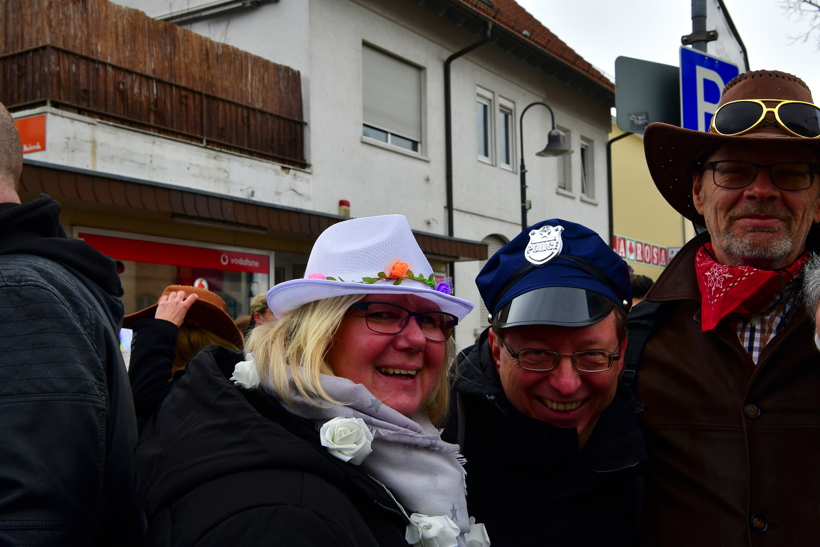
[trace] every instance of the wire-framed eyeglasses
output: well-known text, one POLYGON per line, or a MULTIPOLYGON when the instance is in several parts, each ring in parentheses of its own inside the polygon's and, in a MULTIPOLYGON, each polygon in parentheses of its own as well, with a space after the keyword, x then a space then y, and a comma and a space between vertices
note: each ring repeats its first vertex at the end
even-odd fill
POLYGON ((570 357, 573 367, 580 372, 594 373, 607 371, 611 368, 613 360, 620 359, 620 345, 616 354, 603 350, 587 350, 575 352, 571 354, 561 354, 554 351, 537 349, 524 349, 515 353, 501 336, 499 339, 511 356, 517 360, 519 366, 526 370, 544 372, 552 370, 558 365, 561 357, 570 357))
POLYGON ((358 302, 349 307, 348 311, 357 310, 363 311, 367 326, 371 331, 382 334, 397 334, 403 331, 411 318, 415 318, 424 336, 430 341, 443 342, 450 338, 454 329, 458 322, 458 318, 451 314, 439 311, 419 312, 414 312, 395 304, 380 302, 358 302))
POLYGON ((760 169, 765 169, 769 171, 771 182, 779 189, 789 191, 805 190, 811 187, 820 165, 808 162, 784 162, 772 164, 758 164, 742 161, 714 161, 703 164, 703 171, 711 170, 714 184, 719 187, 731 189, 741 189, 747 187, 757 176, 760 169))

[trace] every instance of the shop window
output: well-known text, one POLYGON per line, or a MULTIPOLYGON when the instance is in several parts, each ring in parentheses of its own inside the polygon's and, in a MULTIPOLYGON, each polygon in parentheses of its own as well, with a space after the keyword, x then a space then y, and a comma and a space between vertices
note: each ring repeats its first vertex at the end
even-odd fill
POLYGON ((417 153, 421 152, 422 122, 422 69, 364 44, 362 49, 363 99, 363 136, 381 142, 417 153))

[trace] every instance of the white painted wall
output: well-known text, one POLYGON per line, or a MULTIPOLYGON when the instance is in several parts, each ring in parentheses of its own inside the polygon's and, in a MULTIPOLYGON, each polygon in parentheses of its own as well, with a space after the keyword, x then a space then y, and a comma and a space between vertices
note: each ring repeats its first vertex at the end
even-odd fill
POLYGON ((313 209, 312 190, 309 173, 294 168, 283 168, 277 164, 191 144, 152 133, 139 131, 45 106, 34 110, 15 112, 14 117, 19 118, 46 113, 46 150, 27 154, 25 158, 71 167, 98 171, 103 174, 117 175, 246 199, 250 198, 250 190, 254 190, 253 200, 305 209, 313 209))
MULTIPOLYGON (((294 175, 286 184, 274 176, 259 181, 273 186, 256 196, 290 197, 307 208, 326 213, 337 213, 339 199, 350 200, 352 217, 400 212, 408 217, 414 229, 446 235, 445 182, 444 63, 448 56, 480 39, 427 8, 405 0, 282 0, 271 4, 188 26, 196 32, 301 71, 305 114, 308 124, 305 143, 312 174, 294 175), (362 141, 362 43, 371 44, 424 68, 424 88, 422 155, 411 155, 362 141)), ((571 130, 572 193, 556 192, 558 159, 534 156, 545 145, 551 125, 548 112, 542 107, 532 107, 524 120, 528 195, 534 206, 528 215, 529 224, 555 216, 581 223, 603 234, 607 231, 606 146, 611 116, 608 108, 493 45, 485 45, 452 64, 455 236, 478 241, 494 233, 511 240, 520 230, 518 117, 527 105, 536 101, 548 102, 555 112, 556 124, 571 130), (515 103, 515 165, 512 171, 478 161, 476 148, 476 85, 515 103), (580 144, 582 135, 593 142, 595 200, 580 197, 580 144)), ((455 265, 457 294, 478 304, 479 295, 473 281, 481 266, 477 261, 455 265)), ((155 15, 207 2, 203 0, 113 0, 155 15)), ((459 344, 468 345, 481 320, 476 311, 463 322, 459 344)), ((168 179, 175 167, 168 166, 168 179)))

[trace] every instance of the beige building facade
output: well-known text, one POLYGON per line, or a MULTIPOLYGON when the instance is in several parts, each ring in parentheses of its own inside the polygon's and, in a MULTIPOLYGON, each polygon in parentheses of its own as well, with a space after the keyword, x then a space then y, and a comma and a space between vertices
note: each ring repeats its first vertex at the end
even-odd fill
MULTIPOLYGON (((656 280, 664 268, 680 248, 696 234, 692 223, 680 215, 668 204, 657 190, 646 165, 642 135, 632 134, 611 143, 613 214, 613 232, 611 244, 633 269, 636 274, 644 275, 656 280)), ((624 134, 613 121, 610 141, 624 134)))

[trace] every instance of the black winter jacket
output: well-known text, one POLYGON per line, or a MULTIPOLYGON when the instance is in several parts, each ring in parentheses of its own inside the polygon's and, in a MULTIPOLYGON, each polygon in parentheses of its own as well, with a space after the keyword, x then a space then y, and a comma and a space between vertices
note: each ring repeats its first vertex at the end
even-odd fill
POLYGON ((459 354, 450 419, 443 437, 450 442, 457 442, 458 420, 464 419, 462 454, 467 458, 467 499, 471 514, 486 525, 494 547, 513 547, 525 545, 614 547, 634 545, 641 497, 641 476, 646 450, 636 419, 636 405, 627 389, 621 388, 613 403, 604 411, 583 450, 579 451, 577 434, 574 429, 558 428, 520 413, 510 403, 503 392, 485 331, 477 343, 459 354))
POLYGON ((134 486, 133 450, 137 440, 136 423, 129 385, 114 334, 110 333, 82 285, 94 296, 114 326, 121 324, 123 309, 118 297, 121 287, 114 263, 80 240, 68 240, 59 223, 59 204, 44 194, 28 204, 0 204, 0 336, 0 534, 0 545, 124 546, 137 544, 145 524, 137 501, 134 486))
POLYGON ((181 547, 275 545, 279 547, 342 546, 407 546, 404 535, 408 518, 386 490, 357 467, 333 457, 319 443, 318 432, 312 422, 293 415, 263 391, 239 389, 228 379, 244 354, 217 346, 208 346, 189 362, 186 374, 176 384, 144 431, 136 452, 138 491, 149 521, 148 541, 150 545, 181 547))

